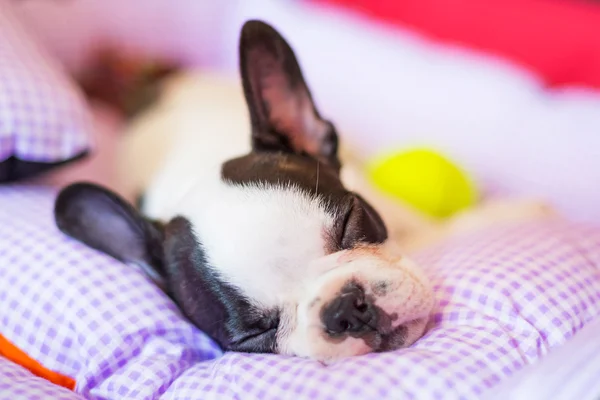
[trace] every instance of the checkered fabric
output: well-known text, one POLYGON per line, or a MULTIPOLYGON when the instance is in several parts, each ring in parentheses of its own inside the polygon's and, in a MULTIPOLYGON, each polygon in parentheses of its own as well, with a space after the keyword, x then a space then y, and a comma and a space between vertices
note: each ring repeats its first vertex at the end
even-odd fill
MULTIPOLYGON (((520 226, 505 226, 458 239, 416 255, 434 282, 438 303, 426 336, 409 349, 352 358, 327 366, 310 360, 264 354, 224 354, 201 332, 184 320, 174 305, 140 271, 113 260, 61 235, 54 225, 52 215, 54 191, 37 187, 7 186, 0 189, 0 332, 9 340, 50 369, 77 379, 76 392, 89 399, 300 399, 361 399, 446 398, 477 399, 517 370, 564 343, 600 312, 600 229, 560 222, 543 222, 520 226)), ((0 384, 12 383, 11 375, 0 373, 0 384)))
POLYGON ((28 34, 11 11, 11 3, 3 0, 0 3, 0 162, 12 156, 25 161, 52 163, 68 160, 84 152, 90 146, 90 118, 83 99, 76 87, 58 65, 28 34))
POLYGON ((600 317, 589 323, 568 342, 552 351, 538 363, 529 366, 503 382, 500 386, 491 391, 485 400, 550 400, 600 400, 600 317))
POLYGON ((81 396, 61 387, 54 385, 43 379, 35 376, 25 369, 15 364, 0 357, 0 400, 13 400, 17 399, 38 400, 45 400, 49 399, 58 400, 75 400, 82 399, 81 396))

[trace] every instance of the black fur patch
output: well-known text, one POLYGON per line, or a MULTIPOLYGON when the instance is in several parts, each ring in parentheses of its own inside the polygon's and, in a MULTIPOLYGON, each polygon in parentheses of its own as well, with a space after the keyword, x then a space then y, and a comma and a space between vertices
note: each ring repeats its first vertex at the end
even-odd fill
POLYGON ((215 340, 223 349, 247 352, 275 352, 275 335, 278 323, 278 310, 260 310, 253 306, 238 290, 221 279, 215 271, 208 263, 201 244, 196 240, 190 222, 179 216, 166 225, 164 246, 167 284, 170 293, 184 313, 192 322, 215 340))
POLYGON ((260 183, 269 186, 286 187, 295 186, 311 197, 321 199, 330 213, 335 216, 336 223, 329 234, 328 249, 331 252, 352 248, 359 244, 369 243, 374 244, 384 242, 387 238, 387 230, 381 218, 373 208, 358 195, 345 189, 336 170, 332 167, 321 164, 311 157, 293 154, 281 153, 252 152, 248 155, 231 160, 225 163, 222 168, 222 179, 232 184, 245 185, 260 183))

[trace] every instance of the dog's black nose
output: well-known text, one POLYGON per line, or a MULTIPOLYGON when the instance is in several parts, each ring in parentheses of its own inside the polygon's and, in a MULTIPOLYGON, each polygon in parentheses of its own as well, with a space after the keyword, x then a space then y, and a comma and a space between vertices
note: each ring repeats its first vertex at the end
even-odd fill
POLYGON ((375 318, 376 314, 374 308, 365 298, 364 291, 356 285, 351 285, 340 292, 340 295, 328 304, 324 306, 321 312, 321 319, 327 332, 332 335, 337 335, 345 333, 358 333, 371 331, 375 329, 375 318))

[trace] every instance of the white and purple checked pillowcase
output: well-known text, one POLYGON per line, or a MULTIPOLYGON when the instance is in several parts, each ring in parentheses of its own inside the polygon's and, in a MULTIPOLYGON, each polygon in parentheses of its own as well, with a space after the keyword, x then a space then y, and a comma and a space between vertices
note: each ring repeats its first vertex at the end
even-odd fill
POLYGON ((83 154, 90 147, 91 120, 86 104, 78 89, 58 65, 29 35, 12 12, 10 2, 2 0, 0 4, 0 181, 20 178, 30 170, 38 171, 53 164, 67 161, 83 154), (39 167, 26 169, 23 165, 15 166, 20 161, 39 167))
POLYGON ((62 387, 55 385, 44 379, 33 375, 27 370, 20 366, 0 357, 0 400, 12 400, 16 399, 39 400, 45 400, 49 399, 56 400, 81 400, 82 397, 62 387))
POLYGON ((485 400, 545 400, 549 399, 556 400, 600 400, 600 317, 588 324, 567 343, 555 349, 538 363, 529 366, 505 381, 498 387, 491 391, 485 400))
POLYGON ((503 227, 445 244, 417 257, 434 281, 439 305, 426 336, 409 349, 357 357, 327 367, 309 360, 263 354, 221 353, 208 338, 183 319, 172 302, 135 269, 115 261, 61 235, 52 223, 53 192, 43 188, 8 186, 0 189, 0 332, 47 367, 77 379, 77 392, 90 399, 249 399, 448 398, 477 399, 511 374, 564 342, 600 313, 600 229, 558 222, 538 223, 520 227, 503 227))

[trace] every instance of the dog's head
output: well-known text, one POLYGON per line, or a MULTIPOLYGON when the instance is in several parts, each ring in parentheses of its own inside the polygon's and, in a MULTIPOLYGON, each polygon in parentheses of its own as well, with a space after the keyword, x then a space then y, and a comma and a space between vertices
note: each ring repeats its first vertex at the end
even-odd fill
POLYGON ((250 115, 252 150, 249 154, 227 161, 216 171, 198 171, 198 182, 182 199, 170 220, 156 221, 145 218, 132 206, 112 192, 92 184, 78 183, 63 189, 56 202, 55 214, 58 227, 67 234, 122 261, 137 264, 174 299, 186 316, 227 350, 251 352, 271 352, 309 357, 324 361, 376 351, 390 350, 410 345, 422 335, 434 298, 427 281, 416 266, 389 247, 385 225, 375 210, 357 194, 345 189, 340 179, 337 136, 334 126, 318 114, 291 47, 273 28, 259 21, 249 21, 243 27, 240 40, 240 62, 243 87, 250 115))

